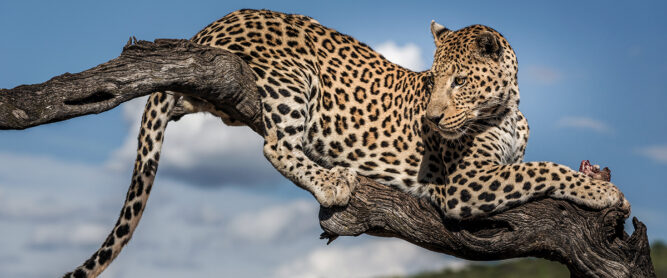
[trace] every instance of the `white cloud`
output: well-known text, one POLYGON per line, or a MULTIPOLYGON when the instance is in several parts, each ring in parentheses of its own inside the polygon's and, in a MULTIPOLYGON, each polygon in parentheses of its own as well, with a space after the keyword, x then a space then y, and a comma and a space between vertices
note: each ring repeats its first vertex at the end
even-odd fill
POLYGON ((52 158, 24 155, 0 153, 0 226, 0 257, 16 256, 17 262, 0 267, 0 277, 47 277, 56 273, 64 273, 72 267, 83 262, 104 239, 118 215, 128 181, 127 177, 120 178, 110 174, 97 166, 64 161, 52 158), (35 260, 41 263, 35 265, 35 260))
MULTIPOLYGON (((144 216, 131 242, 103 277, 181 277, 190 275, 202 277, 266 277, 280 264, 323 243, 318 239, 317 204, 313 198, 301 201, 291 200, 276 193, 292 195, 302 190, 295 187, 273 187, 262 190, 234 187, 225 187, 216 189, 195 187, 170 179, 158 177, 144 216), (251 221, 255 216, 261 224, 250 223, 249 227, 263 230, 239 236, 231 232, 229 223, 240 224, 251 221), (283 240, 263 240, 275 238, 277 234, 290 236, 283 240), (255 261, 264 261, 266 265, 258 267, 255 261), (194 216, 198 219, 187 219, 194 216)), ((65 273, 88 258, 103 241, 115 222, 124 199, 128 183, 128 176, 110 174, 101 166, 80 164, 41 157, 0 154, 0 257, 2 261, 17 260, 10 264, 0 264, 0 277, 48 277, 54 273, 65 273), (41 262, 36 268, 34 261, 41 262)), ((244 232, 238 226, 235 232, 244 232)))
POLYGON ((15 200, 17 199, 3 198, 0 195, 0 218, 10 218, 20 220, 48 220, 59 219, 71 215, 76 215, 76 209, 72 206, 54 199, 47 199, 45 198, 40 200, 35 198, 15 200))
POLYGON ((202 225, 210 226, 221 225, 226 219, 225 215, 215 207, 207 204, 203 204, 198 207, 194 207, 190 206, 181 211, 178 216, 189 224, 196 225, 202 225))
POLYGON ((86 223, 79 223, 81 224, 69 225, 64 224, 46 225, 39 226, 32 232, 32 238, 30 242, 30 246, 37 248, 50 248, 65 247, 69 248, 74 247, 91 247, 99 245, 103 242, 110 229, 110 227, 98 224, 86 223))
POLYGON ((250 241, 272 241, 278 238, 284 238, 290 235, 303 235, 305 231, 310 231, 318 227, 317 223, 317 214, 318 206, 315 201, 298 200, 293 202, 272 207, 264 208, 258 211, 243 213, 237 216, 227 225, 230 232, 234 237, 250 241))
POLYGON ((395 63, 406 68, 417 71, 425 70, 426 68, 425 63, 422 58, 421 49, 417 45, 413 43, 409 43, 402 46, 397 45, 394 41, 387 41, 375 47, 375 50, 381 54, 390 61, 395 63))
POLYGON ((601 121, 588 117, 582 117, 576 116, 578 117, 564 117, 559 120, 557 124, 560 127, 573 128, 577 128, 591 130, 600 133, 610 133, 614 130, 605 123, 601 121))
MULTIPOLYGON (((159 176, 142 220, 130 243, 102 277, 259 277, 286 276, 301 274, 305 277, 329 273, 336 277, 345 277, 350 273, 364 277, 387 273, 408 273, 438 269, 450 264, 450 258, 397 240, 378 239, 369 237, 341 238, 328 247, 319 238, 318 203, 296 186, 278 186, 259 190, 236 187, 209 188, 193 187, 181 182, 159 176), (291 199, 300 193, 303 199, 291 199)), ((111 175, 101 167, 28 156, 0 154, 0 259, 16 260, 12 263, 0 264, 0 277, 47 277, 55 273, 63 273, 87 259, 102 242, 118 216, 127 186, 127 175, 111 175), (35 268, 34 261, 41 261, 35 268)))
POLYGON ((655 146, 650 146, 639 148, 635 151, 639 154, 646 157, 651 159, 657 162, 663 163, 667 163, 667 145, 653 145, 655 146))
POLYGON ((547 85, 553 84, 561 80, 563 77, 562 73, 555 69, 550 67, 544 66, 540 66, 533 65, 525 67, 525 70, 528 75, 528 80, 534 80, 547 85))
MULTIPOLYGON (((282 178, 265 158, 262 153, 262 138, 246 127, 226 127, 220 119, 209 114, 199 113, 192 115, 188 115, 176 122, 170 122, 165 133, 165 137, 160 164, 160 173, 171 177, 202 184, 213 185, 232 183, 255 184, 265 184, 282 178)), ((131 127, 123 145, 113 153, 107 164, 109 168, 118 171, 126 171, 132 167, 136 155, 137 135, 145 98, 137 99, 123 105, 123 115, 131 127)))
MULTIPOLYGON (((129 183, 126 177, 120 178, 94 166, 62 161, 51 158, 35 156, 0 153, 0 208, 0 220, 29 222, 33 221, 50 222, 62 221, 71 218, 94 220, 100 217, 100 209, 106 209, 109 200, 114 199, 110 192, 116 190, 119 194, 129 183), (100 199, 78 199, 78 196, 84 196, 92 193, 110 194, 100 199), (86 186, 76 187, 72 185, 84 184, 86 186), (124 186, 118 187, 119 183, 124 186)), ((121 192, 117 198, 124 198, 121 192)), ((113 205, 115 211, 120 208, 113 205)), ((118 200, 113 200, 116 205, 118 200)))
POLYGON ((378 239, 359 245, 347 247, 330 246, 319 248, 304 256, 279 267, 276 271, 276 277, 293 277, 298 278, 321 277, 370 277, 400 275, 404 275, 427 270, 438 270, 446 267, 459 268, 465 264, 463 261, 429 251, 398 239, 378 239))

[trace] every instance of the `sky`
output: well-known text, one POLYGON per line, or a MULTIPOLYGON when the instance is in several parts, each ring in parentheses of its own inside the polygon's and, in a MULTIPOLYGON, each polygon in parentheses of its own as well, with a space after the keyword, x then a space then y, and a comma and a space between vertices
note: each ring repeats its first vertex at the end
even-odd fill
MULTIPOLYGON (((418 71, 430 68, 434 47, 428 24, 432 19, 453 30, 477 23, 491 26, 506 37, 518 55, 521 110, 532 128, 525 161, 552 161, 576 168, 583 159, 612 169, 612 180, 631 202, 634 215, 647 224, 650 240, 667 240, 667 185, 662 174, 667 170, 667 85, 663 80, 667 73, 666 2, 564 1, 545 3, 534 1, 499 2, 439 1, 234 1, 7 1, 0 1, 0 89, 42 82, 65 72, 79 72, 118 56, 130 35, 146 41, 158 38, 190 38, 205 26, 228 13, 241 8, 263 8, 311 16, 323 24, 365 42, 394 62, 418 71)), ((227 127, 213 117, 194 114, 168 126, 160 165, 151 199, 131 242, 102 277, 366 277, 407 274, 446 267, 456 268, 467 264, 462 260, 421 249, 400 240, 365 236, 338 239, 328 246, 319 238, 316 200, 277 173, 261 155, 261 138, 245 127, 227 127)), ((104 113, 18 131, 0 131, 0 277, 52 277, 70 270, 96 250, 114 224, 129 183, 143 98, 104 113)))

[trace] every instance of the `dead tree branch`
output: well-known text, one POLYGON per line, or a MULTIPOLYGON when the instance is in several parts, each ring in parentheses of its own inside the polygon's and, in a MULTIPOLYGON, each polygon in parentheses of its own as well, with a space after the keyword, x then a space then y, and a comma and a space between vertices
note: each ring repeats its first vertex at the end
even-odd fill
POLYGON ((196 45, 185 40, 157 40, 153 43, 142 41, 127 44, 119 57, 88 70, 74 74, 66 73, 40 84, 18 86, 12 89, 0 89, 0 129, 23 129, 52 122, 60 121, 79 116, 107 111, 128 100, 159 91, 173 91, 201 98, 214 104, 224 104, 224 111, 252 124, 251 128, 261 127, 261 118, 245 118, 245 114, 258 116, 259 98, 255 91, 254 78, 248 65, 236 55, 224 50, 196 45))
MULTIPOLYGON (((634 232, 630 237, 623 230, 624 217, 620 211, 613 208, 600 211, 589 210, 566 202, 549 199, 538 200, 484 219, 464 222, 444 220, 428 202, 365 178, 361 178, 361 184, 354 193, 349 205, 345 208, 321 209, 320 218, 324 238, 365 234, 400 238, 427 249, 472 260, 489 260, 533 256, 561 262, 569 268, 573 277, 654 277, 645 225, 633 218, 634 232)), ((174 91, 205 100, 247 124, 258 133, 262 133, 260 110, 260 98, 255 89, 253 76, 249 67, 242 59, 226 51, 194 44, 183 40, 158 40, 153 43, 142 41, 128 44, 118 58, 77 74, 67 73, 40 84, 20 86, 12 89, 0 89, 0 129, 22 129, 93 113, 99 113, 111 109, 125 101, 157 91, 174 91)))
POLYGON ((320 208, 320 223, 324 231, 323 238, 334 238, 338 236, 355 236, 364 233, 371 235, 400 238, 430 250, 472 260, 494 260, 530 256, 538 257, 561 262, 568 267, 573 277, 654 277, 645 225, 635 218, 633 222, 635 230, 631 237, 623 231, 623 216, 619 209, 612 208, 601 211, 593 211, 561 200, 543 199, 528 203, 485 219, 462 222, 447 219, 443 221, 437 210, 426 200, 413 198, 408 194, 365 178, 361 178, 361 184, 355 191, 349 205, 344 208, 330 209, 320 208))

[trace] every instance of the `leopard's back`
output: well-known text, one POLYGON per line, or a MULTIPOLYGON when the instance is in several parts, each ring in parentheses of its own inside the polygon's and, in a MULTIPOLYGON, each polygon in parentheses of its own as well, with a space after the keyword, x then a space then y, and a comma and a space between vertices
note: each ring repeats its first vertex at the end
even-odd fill
POLYGON ((323 26, 307 16, 285 14, 263 10, 242 10, 230 14, 213 23, 197 34, 192 40, 198 43, 226 49, 240 56, 248 63, 255 73, 258 89, 262 95, 266 129, 280 127, 276 137, 299 134, 303 150, 310 159, 327 168, 338 166, 351 168, 359 173, 384 183, 404 187, 409 187, 416 184, 424 148, 421 119, 428 99, 429 77, 426 72, 419 73, 408 70, 390 62, 368 46, 349 36, 323 26))

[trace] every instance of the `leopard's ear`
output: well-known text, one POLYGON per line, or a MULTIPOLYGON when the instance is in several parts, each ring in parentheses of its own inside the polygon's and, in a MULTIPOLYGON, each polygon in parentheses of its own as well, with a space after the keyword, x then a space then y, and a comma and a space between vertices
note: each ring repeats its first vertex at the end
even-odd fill
POLYGON ((440 24, 439 24, 433 20, 432 19, 430 26, 431 32, 436 42, 438 41, 440 36, 449 32, 452 32, 449 29, 440 24))
POLYGON ((476 40, 478 53, 482 57, 489 58, 497 62, 502 58, 503 48, 499 41, 497 36, 489 32, 485 32, 477 36, 476 40))

